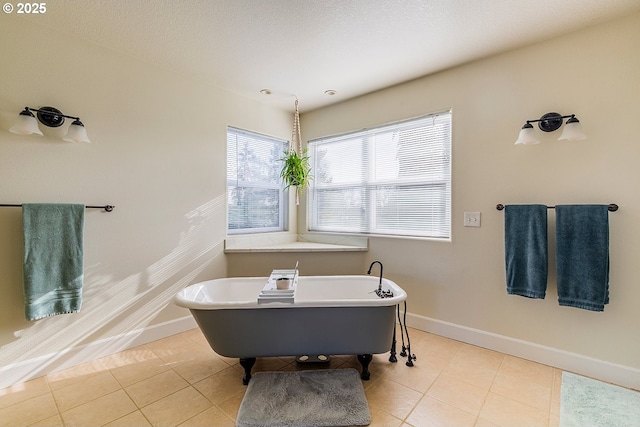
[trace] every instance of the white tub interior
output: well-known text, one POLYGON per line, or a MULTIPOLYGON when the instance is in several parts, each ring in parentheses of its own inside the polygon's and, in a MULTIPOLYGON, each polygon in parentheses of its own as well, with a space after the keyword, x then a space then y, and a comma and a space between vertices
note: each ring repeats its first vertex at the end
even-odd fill
POLYGON ((379 277, 359 275, 346 275, 344 276, 300 276, 298 280, 294 303, 284 303, 276 302, 265 304, 257 304, 257 297, 263 287, 267 282, 268 277, 236 278, 224 278, 207 281, 191 285, 181 291, 175 296, 174 301, 177 305, 192 309, 256 308, 319 307, 360 306, 379 306, 394 305, 406 299, 406 293, 393 281, 383 278, 382 284, 383 290, 391 290, 395 296, 391 298, 379 298, 374 291, 378 288, 379 277))

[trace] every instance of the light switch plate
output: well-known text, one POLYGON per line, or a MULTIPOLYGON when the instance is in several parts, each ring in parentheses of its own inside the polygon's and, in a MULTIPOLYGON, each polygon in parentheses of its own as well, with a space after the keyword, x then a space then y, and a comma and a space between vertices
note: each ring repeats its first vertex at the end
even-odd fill
POLYGON ((464 212, 464 226, 467 227, 480 227, 481 223, 481 213, 479 212, 464 212))

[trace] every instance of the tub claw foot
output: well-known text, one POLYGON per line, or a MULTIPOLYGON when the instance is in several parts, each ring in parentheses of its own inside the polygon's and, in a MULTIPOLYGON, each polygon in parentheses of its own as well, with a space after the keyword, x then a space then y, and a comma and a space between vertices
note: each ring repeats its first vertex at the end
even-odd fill
POLYGON ((364 354, 362 355, 357 355, 357 358, 359 362, 360 362, 362 366, 362 370, 361 379, 366 381, 370 379, 370 372, 368 368, 369 365, 373 358, 372 354, 364 354))
POLYGON ((256 361, 256 358, 240 358, 240 362, 239 360, 240 365, 244 368, 245 372, 245 374, 242 381, 244 385, 248 385, 251 378, 251 372, 252 368, 256 361))

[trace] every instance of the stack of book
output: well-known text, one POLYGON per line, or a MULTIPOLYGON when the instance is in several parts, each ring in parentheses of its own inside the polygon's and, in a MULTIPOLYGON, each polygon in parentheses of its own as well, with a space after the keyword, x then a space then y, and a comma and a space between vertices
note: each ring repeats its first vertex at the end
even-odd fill
POLYGON ((266 284, 263 288, 258 296, 258 303, 280 302, 289 303, 293 303, 295 299, 295 294, 297 282, 297 270, 273 270, 266 284), (278 288, 278 282, 284 282, 288 281, 288 287, 281 289, 278 288))

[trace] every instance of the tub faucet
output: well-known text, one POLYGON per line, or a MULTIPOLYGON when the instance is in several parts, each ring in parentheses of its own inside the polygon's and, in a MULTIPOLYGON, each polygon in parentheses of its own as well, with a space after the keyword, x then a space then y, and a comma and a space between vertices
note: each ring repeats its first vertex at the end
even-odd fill
POLYGON ((370 275, 374 264, 376 264, 376 263, 380 265, 380 270, 379 285, 377 290, 375 291, 377 295, 381 298, 393 297, 393 293, 390 290, 386 291, 382 291, 383 266, 381 262, 376 260, 371 263, 368 270, 367 274, 370 275))

